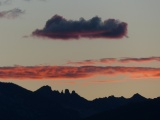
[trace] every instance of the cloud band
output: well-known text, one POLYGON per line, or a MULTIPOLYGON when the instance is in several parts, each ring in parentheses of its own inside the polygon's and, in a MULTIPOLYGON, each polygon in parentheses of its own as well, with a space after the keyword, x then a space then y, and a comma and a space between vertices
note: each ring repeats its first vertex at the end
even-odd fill
POLYGON ((88 78, 96 76, 110 76, 123 75, 128 76, 132 78, 160 78, 160 68, 139 67, 127 67, 115 66, 117 67, 109 66, 104 67, 98 66, 82 66, 78 67, 68 66, 16 66, 14 67, 0 67, 0 79, 17 79, 21 80, 26 79, 24 80, 31 79, 39 80, 46 79, 56 80, 59 79, 73 79, 75 80, 79 78, 88 78))

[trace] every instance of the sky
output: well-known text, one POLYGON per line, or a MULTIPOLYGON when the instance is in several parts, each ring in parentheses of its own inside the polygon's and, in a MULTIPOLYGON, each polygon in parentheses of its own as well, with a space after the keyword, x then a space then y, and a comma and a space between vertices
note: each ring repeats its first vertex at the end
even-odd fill
POLYGON ((0 81, 5 82, 12 82, 33 91, 44 85, 48 85, 52 87, 52 89, 61 91, 65 89, 74 90, 83 97, 91 100, 95 98, 113 95, 119 97, 119 96, 130 97, 134 94, 139 93, 148 98, 152 98, 160 96, 159 92, 160 88, 160 17, 159 13, 160 9, 160 0, 80 0, 82 1, 74 0, 4 0, 0 0, 0 81))

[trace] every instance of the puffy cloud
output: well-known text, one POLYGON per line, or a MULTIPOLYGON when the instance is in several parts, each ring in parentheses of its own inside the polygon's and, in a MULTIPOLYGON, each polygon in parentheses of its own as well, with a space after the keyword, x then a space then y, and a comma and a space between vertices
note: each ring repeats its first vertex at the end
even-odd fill
POLYGON ((83 19, 85 18, 81 18, 78 20, 67 20, 61 16, 57 15, 54 15, 52 18, 47 21, 45 26, 43 29, 39 29, 35 30, 32 34, 34 36, 41 37, 45 37, 53 39, 61 39, 66 40, 70 39, 89 38, 121 38, 125 36, 127 36, 127 23, 123 22, 121 22, 118 20, 113 19, 109 19, 104 21, 102 21, 100 17, 96 16, 88 20, 83 19))

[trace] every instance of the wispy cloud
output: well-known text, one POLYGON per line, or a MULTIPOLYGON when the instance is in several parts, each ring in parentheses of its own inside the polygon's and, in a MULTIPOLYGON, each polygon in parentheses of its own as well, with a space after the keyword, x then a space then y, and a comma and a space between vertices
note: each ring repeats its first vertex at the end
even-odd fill
POLYGON ((136 62, 142 62, 140 63, 145 62, 151 62, 155 61, 160 62, 160 57, 147 57, 145 58, 127 58, 121 59, 118 61, 123 63, 136 62))
POLYGON ((127 23, 123 22, 121 22, 118 20, 113 19, 109 19, 104 21, 102 21, 100 17, 96 16, 88 20, 83 19, 85 18, 81 18, 78 20, 67 20, 63 17, 58 15, 54 15, 52 18, 47 21, 45 26, 43 29, 39 29, 35 30, 32 34, 33 36, 50 38, 53 39, 59 39, 66 40, 70 39, 89 38, 121 38, 127 36, 127 23))
MULTIPOLYGON (((23 0, 26 1, 34 1, 32 0, 23 0)), ((37 0, 40 1, 48 1, 46 0, 37 0)))
MULTIPOLYGON (((0 0, 0 5, 4 5, 9 4, 14 1, 15 2, 17 2, 17 0, 0 0)), ((21 0, 23 1, 27 1, 27 2, 31 1, 35 1, 33 0, 21 0)), ((46 0, 36 0, 39 1, 48 1, 46 0)))
POLYGON ((66 79, 71 79, 75 80, 81 78, 89 78, 97 76, 112 76, 123 75, 130 78, 160 78, 160 68, 141 67, 127 67, 115 66, 117 67, 109 66, 104 67, 100 66, 82 66, 78 67, 68 66, 16 66, 12 67, 0 67, 0 79, 17 79, 21 80, 25 79, 26 80, 30 79, 37 80, 47 79, 54 80, 63 79, 68 80, 66 79))
POLYGON ((0 11, 0 18, 14 18, 18 17, 26 12, 18 8, 15 8, 10 10, 4 11, 0 11))
POLYGON ((144 58, 123 58, 119 59, 115 58, 104 58, 97 60, 87 60, 75 62, 71 61, 67 62, 67 64, 69 64, 72 65, 70 64, 77 65, 90 65, 103 64, 107 64, 122 63, 130 63, 134 62, 139 63, 151 62, 155 61, 160 62, 160 57, 148 57, 144 58))
POLYGON ((3 5, 8 4, 12 1, 10 0, 0 0, 0 5, 3 5))

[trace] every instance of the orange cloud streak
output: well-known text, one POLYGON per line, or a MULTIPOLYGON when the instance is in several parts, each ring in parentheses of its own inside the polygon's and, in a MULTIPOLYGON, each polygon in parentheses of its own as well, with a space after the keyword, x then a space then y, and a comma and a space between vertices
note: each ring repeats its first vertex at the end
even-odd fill
POLYGON ((37 80, 48 79, 54 80, 61 79, 73 79, 84 78, 88 78, 96 76, 110 76, 123 75, 128 76, 132 78, 160 78, 160 68, 139 67, 127 67, 115 66, 117 67, 108 66, 104 67, 100 66, 83 66, 79 67, 67 66, 26 66, 16 66, 12 67, 0 67, 0 79, 17 79, 21 80, 26 79, 33 79, 37 80))

